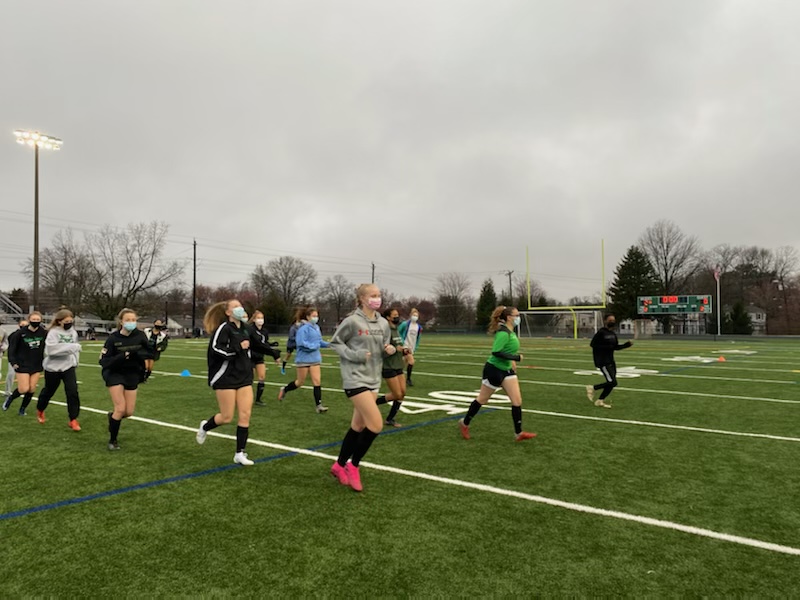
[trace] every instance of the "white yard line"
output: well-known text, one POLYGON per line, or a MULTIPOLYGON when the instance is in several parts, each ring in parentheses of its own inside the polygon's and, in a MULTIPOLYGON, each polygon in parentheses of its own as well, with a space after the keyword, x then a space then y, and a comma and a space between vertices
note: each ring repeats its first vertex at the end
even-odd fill
MULTIPOLYGON (((701 537, 718 540, 784 554, 800 556, 800 548, 792 547, 659 519, 560 500, 498 487, 393 467, 370 462, 362 462, 361 465, 371 469, 438 483, 551 506, 577 512, 628 521, 644 525, 677 531, 701 537)), ((322 459, 329 461, 335 460, 335 456, 315 451, 250 438, 249 443, 274 449, 322 459)), ((195 433, 196 428, 134 416, 129 420, 195 433)), ((208 435, 235 441, 236 436, 212 431, 208 435)), ((108 411, 82 406, 82 410, 104 414, 108 411)), ((66 405, 60 402, 52 402, 55 404, 66 405)))

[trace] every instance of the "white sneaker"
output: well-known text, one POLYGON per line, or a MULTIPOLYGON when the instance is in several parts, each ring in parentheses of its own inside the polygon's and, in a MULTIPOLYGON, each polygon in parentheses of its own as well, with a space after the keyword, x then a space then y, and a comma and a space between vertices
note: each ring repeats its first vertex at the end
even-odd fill
POLYGON ((196 434, 196 439, 197 443, 202 445, 205 441, 207 436, 207 431, 203 429, 204 425, 207 423, 207 419, 200 422, 200 426, 196 434))
POLYGON ((250 460, 245 452, 237 452, 234 456, 234 462, 243 466, 250 466, 254 465, 254 461, 250 460))
POLYGON ((315 409, 317 413, 324 413, 328 411, 328 408, 325 406, 321 404, 318 404, 315 409))
POLYGON ((586 386, 586 390, 587 398, 588 398, 590 402, 594 402, 594 395, 595 391, 593 386, 589 385, 586 386))

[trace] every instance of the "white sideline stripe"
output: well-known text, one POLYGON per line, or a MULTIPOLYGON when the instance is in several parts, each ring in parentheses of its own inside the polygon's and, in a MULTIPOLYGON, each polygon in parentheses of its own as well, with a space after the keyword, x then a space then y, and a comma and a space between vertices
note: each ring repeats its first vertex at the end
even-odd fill
MULTIPOLYGON (((692 426, 688 426, 654 422, 597 417, 593 416, 523 408, 523 413, 527 413, 558 417, 578 419, 619 424, 635 425, 713 434, 766 439, 779 441, 800 442, 800 438, 750 432, 740 432, 728 430, 722 430, 692 426)), ((406 399, 413 401, 431 402, 443 404, 462 404, 466 406, 471 402, 467 400, 458 400, 454 399, 444 400, 429 397, 411 396, 406 395, 406 399)), ((336 393, 343 393, 342 389, 322 387, 322 391, 336 393)), ((168 376, 181 377, 181 374, 158 371, 152 373, 168 376)), ((492 409, 511 410, 508 406, 490 405, 492 409)), ((277 383, 266 381, 266 385, 283 387, 283 383, 277 383)), ((206 376, 190 375, 191 378, 206 379, 206 376)), ((575 384, 562 384, 571 386, 586 387, 575 384)), ((96 366, 94 365, 80 365, 84 366, 96 366)))
MULTIPOLYGON (((791 547, 740 536, 718 532, 707 529, 618 511, 599 508, 487 485, 433 475, 370 462, 362 461, 361 465, 377 470, 458 487, 514 498, 593 515, 608 517, 681 532, 699 536, 785 554, 800 556, 800 548, 791 547)), ((248 443, 303 455, 335 461, 335 456, 319 452, 249 438, 248 443)), ((197 428, 134 416, 128 419, 159 426, 196 433, 197 428)), ((235 441, 236 436, 209 431, 207 435, 235 441)), ((108 411, 87 407, 80 407, 84 410, 106 415, 108 411)), ((65 402, 50 402, 65 406, 65 402)))

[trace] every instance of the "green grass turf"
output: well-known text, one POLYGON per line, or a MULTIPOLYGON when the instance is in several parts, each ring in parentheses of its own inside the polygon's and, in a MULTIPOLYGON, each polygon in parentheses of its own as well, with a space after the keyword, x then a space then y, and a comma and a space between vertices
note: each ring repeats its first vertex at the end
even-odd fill
MULTIPOLYGON (((51 403, 46 425, 37 424, 33 403, 26 418, 16 416, 19 401, 0 417, 0 541, 0 595, 5 596, 410 596, 595 595, 793 596, 800 587, 800 557, 363 466, 364 493, 357 494, 338 485, 328 473, 331 460, 305 455, 281 456, 285 451, 251 443, 247 449, 256 466, 230 468, 235 442, 212 435, 199 447, 191 430, 217 410, 213 394, 204 381, 205 344, 175 339, 156 366, 157 374, 140 389, 136 415, 191 429, 183 430, 135 420, 124 421, 120 434, 121 452, 107 452, 106 414, 111 405, 96 366, 100 345, 86 343, 79 371, 83 432, 68 430, 64 406, 51 403), (112 495, 102 493, 189 474, 197 476, 112 495), (33 512, 27 510, 97 494, 94 499, 33 512), (177 377, 186 368, 196 377, 177 377)), ((800 549, 800 520, 796 498, 799 487, 800 437, 798 433, 800 345, 787 341, 718 342, 644 341, 617 355, 619 365, 660 371, 620 382, 611 410, 596 408, 587 401, 584 386, 601 378, 574 373, 593 369, 587 341, 523 339, 521 373, 525 428, 539 433, 537 439, 515 444, 509 406, 501 401, 475 418, 470 442, 460 439, 455 420, 476 390, 490 343, 488 337, 428 337, 421 348, 408 401, 422 404, 397 417, 406 427, 378 437, 366 460, 370 463, 691 526, 800 549), (675 356, 717 357, 721 350, 727 361, 702 364, 664 361, 675 356), (785 436, 791 440, 729 435, 724 432, 785 436), (430 393, 463 392, 450 400, 430 397, 430 393), (653 424, 689 427, 695 430, 659 427, 653 424)), ((265 409, 254 408, 250 438, 297 448, 317 448, 333 457, 352 413, 340 386, 336 357, 327 351, 323 371, 324 400, 331 412, 317 416, 308 386, 276 402, 278 386, 292 379, 270 365, 265 409)), ((232 436, 233 425, 216 430, 232 436)))

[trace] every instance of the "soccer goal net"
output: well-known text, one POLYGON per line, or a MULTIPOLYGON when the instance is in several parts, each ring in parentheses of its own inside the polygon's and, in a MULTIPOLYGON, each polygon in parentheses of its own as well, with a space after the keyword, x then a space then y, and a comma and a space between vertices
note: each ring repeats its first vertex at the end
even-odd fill
POLYGON ((523 337, 552 337, 571 338, 592 337, 602 325, 602 310, 575 310, 522 311, 520 313, 522 318, 519 329, 519 334, 523 337))

